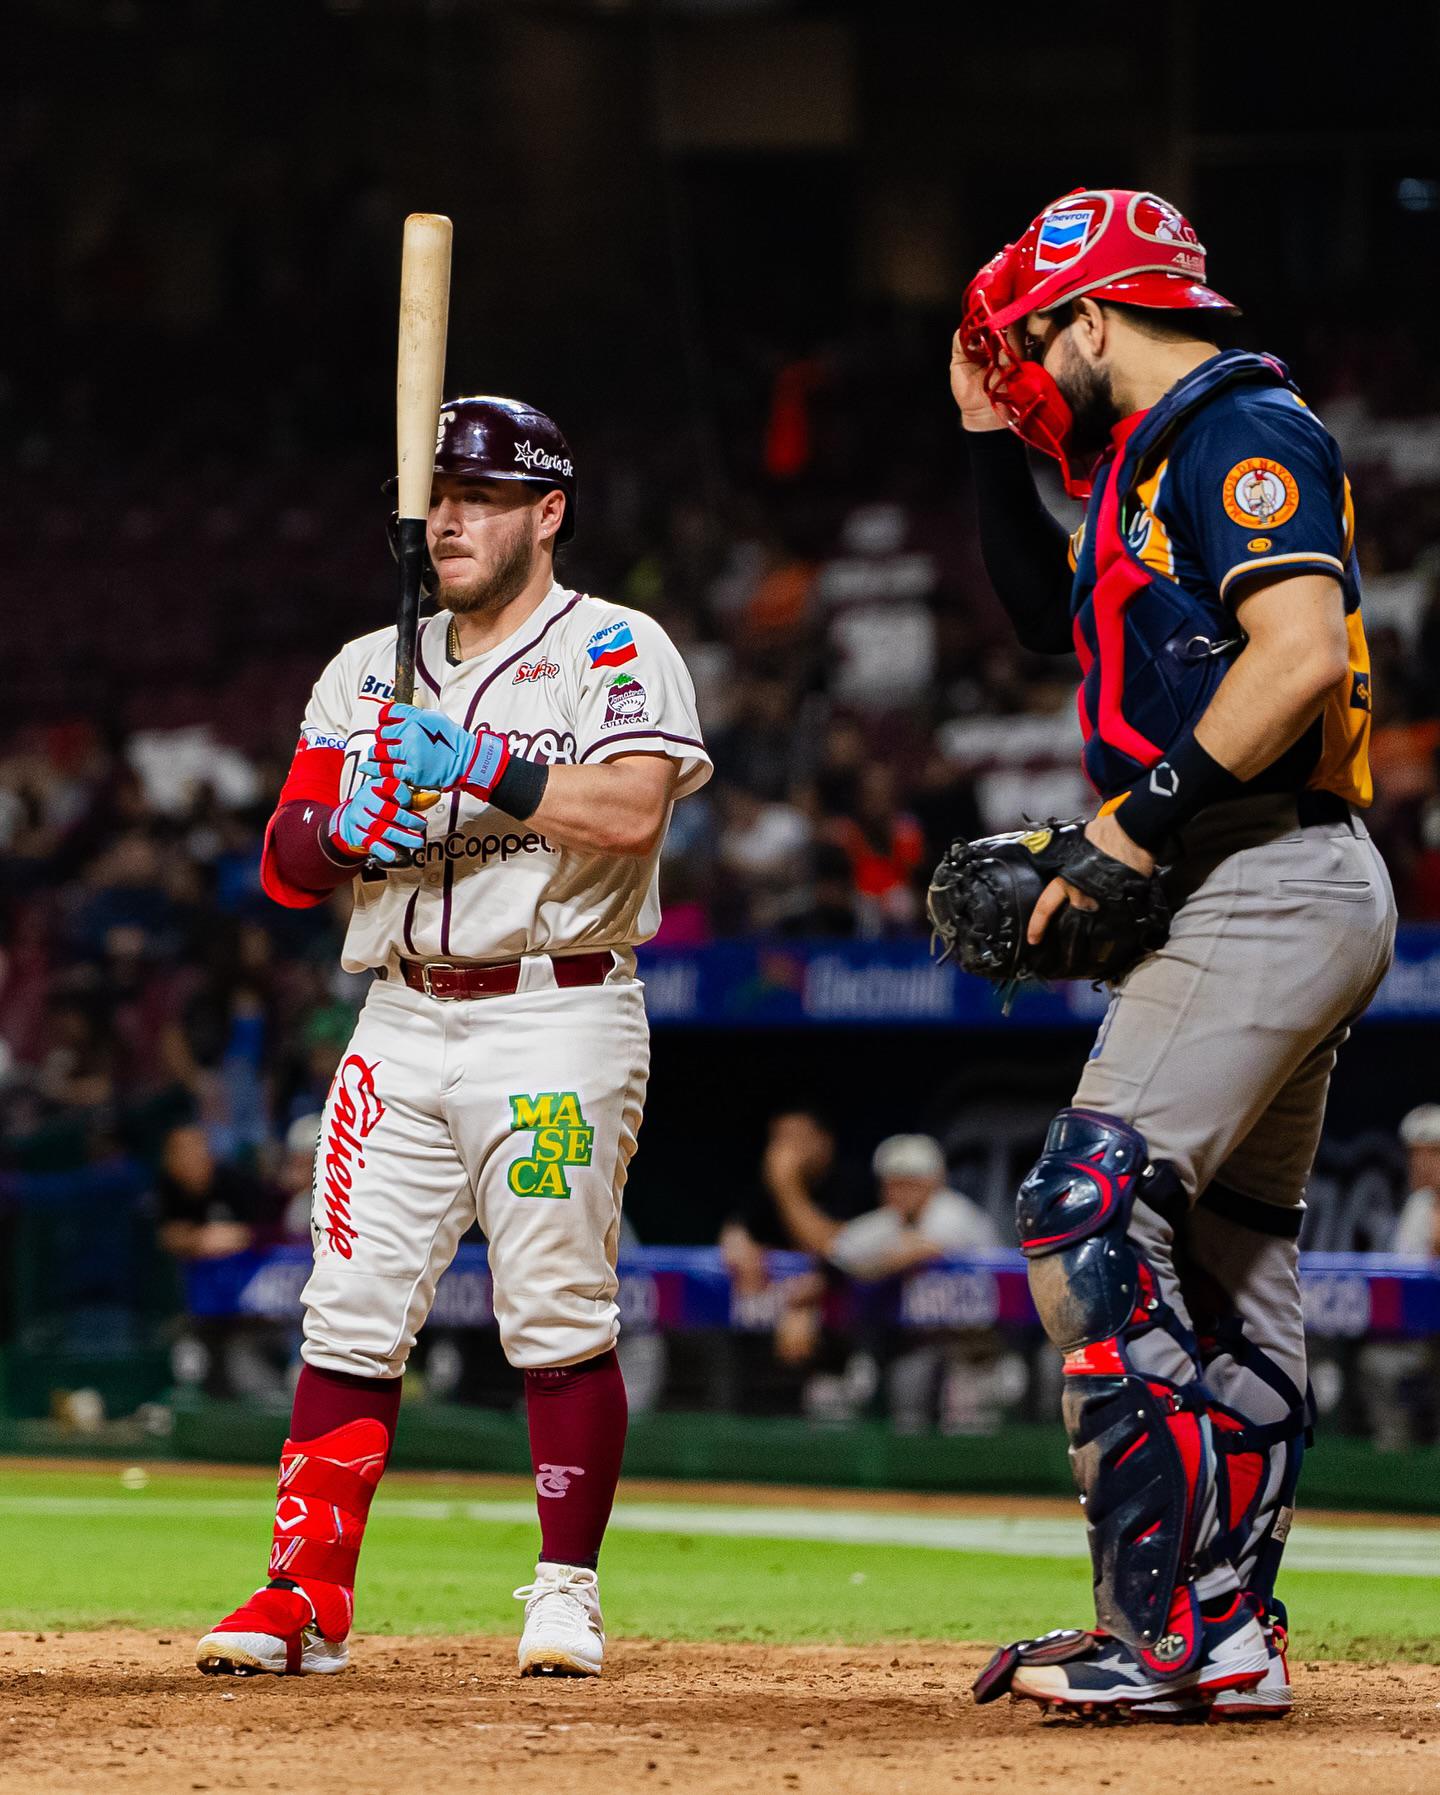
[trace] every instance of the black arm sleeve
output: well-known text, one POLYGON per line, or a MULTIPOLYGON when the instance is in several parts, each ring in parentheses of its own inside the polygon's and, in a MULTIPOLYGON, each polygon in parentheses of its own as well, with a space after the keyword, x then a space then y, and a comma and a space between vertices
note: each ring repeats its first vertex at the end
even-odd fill
POLYGON ((1029 467, 1023 443, 1008 429, 985 432, 964 432, 970 455, 978 511, 981 551, 992 586, 1010 617, 1021 645, 1034 653, 1061 654, 1073 651, 1070 611, 1072 573, 1068 561, 1068 534, 1043 504, 1029 467))

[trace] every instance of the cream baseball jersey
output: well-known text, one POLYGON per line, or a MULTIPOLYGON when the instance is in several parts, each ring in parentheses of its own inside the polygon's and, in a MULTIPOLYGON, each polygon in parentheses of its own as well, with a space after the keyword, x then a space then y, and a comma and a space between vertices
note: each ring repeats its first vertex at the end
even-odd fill
MULTIPOLYGON (((485 961, 538 953, 631 947, 648 939, 659 926, 658 847, 645 859, 571 850, 463 792, 446 792, 427 814, 427 840, 410 865, 363 873, 354 883, 355 905, 341 960, 349 972, 386 965, 395 958, 485 961)), ((678 762, 677 799, 701 787, 713 771, 698 724, 693 686, 683 660, 661 627, 646 614, 554 585, 539 607, 513 635, 484 654, 453 664, 447 655, 448 612, 421 623, 414 704, 441 711, 474 731, 489 729, 506 736, 513 753, 551 764, 595 764, 629 753, 662 753, 678 762)), ((328 665, 311 694, 297 750, 343 751, 339 799, 351 795, 373 738, 379 708, 391 697, 396 633, 393 626, 351 641, 328 665)))

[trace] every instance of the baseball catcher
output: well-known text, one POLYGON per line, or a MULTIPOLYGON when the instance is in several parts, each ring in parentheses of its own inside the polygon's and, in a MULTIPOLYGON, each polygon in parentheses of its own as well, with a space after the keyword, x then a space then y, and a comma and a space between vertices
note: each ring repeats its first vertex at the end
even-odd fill
POLYGON ((1291 1710, 1284 1609, 1274 1593, 1310 1417, 1296 1245, 1334 1057, 1391 963, 1395 910, 1387 873, 1356 812, 1369 802, 1370 683, 1349 487, 1336 445, 1274 357, 1220 348, 1220 322, 1236 308, 1207 284, 1205 250, 1180 212, 1152 193, 1078 190, 1050 205, 970 283, 950 373, 969 448, 986 568, 1025 648, 1079 656, 1084 769, 1103 800, 1093 820, 956 845, 937 870, 929 904, 937 931, 960 964, 1005 984, 1033 976, 1104 979, 1115 993, 1070 1108, 1060 1111, 1018 1196, 1017 1227, 1038 1314, 1064 1359, 1064 1417, 1093 1556, 1095 1625, 1006 1646, 975 1684, 979 1701, 1008 1691, 1061 1711, 1143 1710, 1147 1717, 1281 1718, 1291 1710), (1025 445, 1054 457, 1085 518, 1070 540, 1038 498, 1025 445))

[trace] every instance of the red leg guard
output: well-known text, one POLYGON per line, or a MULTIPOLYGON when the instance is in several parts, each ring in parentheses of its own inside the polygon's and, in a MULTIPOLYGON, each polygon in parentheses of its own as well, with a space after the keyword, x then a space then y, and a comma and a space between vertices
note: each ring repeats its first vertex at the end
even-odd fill
POLYGON ((389 1454, 390 1433, 382 1421, 368 1417, 352 1420, 314 1440, 287 1440, 281 1456, 275 1524, 269 1566, 270 1578, 292 1585, 307 1599, 320 1632, 329 1639, 344 1639, 353 1621, 353 1593, 357 1561, 369 1508, 389 1454))

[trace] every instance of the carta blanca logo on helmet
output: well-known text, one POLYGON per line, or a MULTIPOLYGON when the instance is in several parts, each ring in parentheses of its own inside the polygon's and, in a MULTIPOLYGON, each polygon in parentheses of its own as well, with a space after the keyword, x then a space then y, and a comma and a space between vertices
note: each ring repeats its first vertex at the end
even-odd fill
POLYGON ((568 479, 573 477, 573 463, 567 458, 552 453, 526 440, 515 445, 516 462, 530 471, 554 472, 568 479))
POLYGON ((468 861, 484 864, 497 860, 502 864, 519 855, 554 854, 559 851, 542 835, 531 831, 523 835, 513 832, 484 834, 462 830, 455 830, 427 841, 423 847, 412 850, 408 858, 396 864, 421 868, 468 861))
POLYGON ((648 722, 647 695, 644 686, 630 675, 620 673, 610 681, 607 688, 607 708, 603 728, 625 723, 631 724, 648 722))

